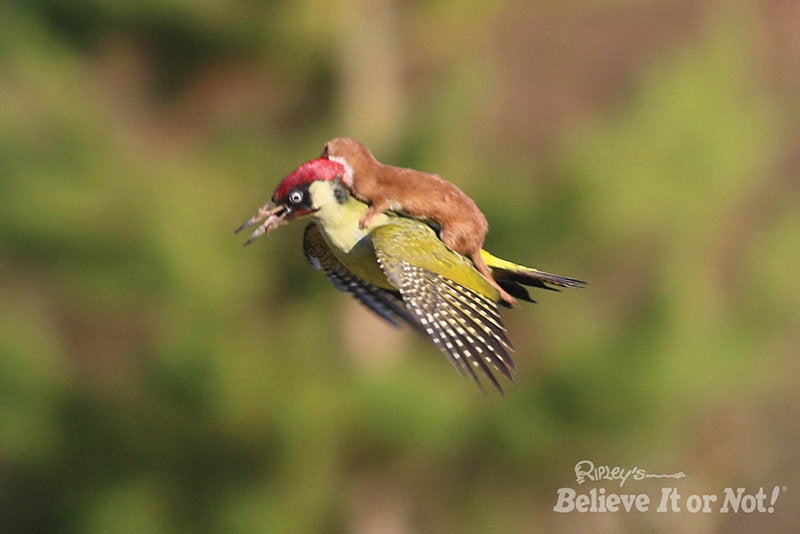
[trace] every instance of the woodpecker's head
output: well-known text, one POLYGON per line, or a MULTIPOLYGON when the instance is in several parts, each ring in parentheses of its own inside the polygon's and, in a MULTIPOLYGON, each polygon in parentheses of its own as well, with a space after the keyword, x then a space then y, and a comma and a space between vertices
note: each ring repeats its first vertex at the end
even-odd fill
POLYGON ((293 220, 312 214, 320 208, 319 203, 326 200, 321 198, 314 198, 312 184, 319 182, 342 180, 345 172, 344 167, 339 163, 326 158, 317 158, 301 165, 285 177, 277 186, 272 196, 271 201, 258 209, 255 214, 237 229, 236 233, 257 224, 258 226, 245 243, 246 245, 268 232, 293 220))

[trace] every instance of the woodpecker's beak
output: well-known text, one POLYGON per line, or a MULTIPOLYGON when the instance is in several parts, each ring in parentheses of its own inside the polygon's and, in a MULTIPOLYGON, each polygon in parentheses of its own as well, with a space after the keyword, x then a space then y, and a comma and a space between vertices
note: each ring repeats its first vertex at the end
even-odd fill
POLYGON ((258 226, 252 233, 244 244, 248 245, 256 239, 280 226, 288 223, 287 218, 292 212, 291 208, 284 204, 276 204, 271 201, 259 208, 253 216, 242 224, 235 232, 236 234, 248 228, 258 224, 258 226))

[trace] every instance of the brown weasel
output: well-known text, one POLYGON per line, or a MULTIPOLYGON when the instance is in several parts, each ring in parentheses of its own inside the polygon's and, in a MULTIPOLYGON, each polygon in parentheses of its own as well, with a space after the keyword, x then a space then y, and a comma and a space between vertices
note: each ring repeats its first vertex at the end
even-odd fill
POLYGON ((387 210, 391 210, 434 222, 440 227, 440 238, 449 248, 471 259, 475 267, 498 291, 502 300, 510 306, 517 306, 517 301, 498 284, 480 253, 488 227, 488 222, 474 201, 455 185, 437 175, 410 169, 381 164, 362 143, 355 139, 341 136, 326 143, 320 156, 342 164, 345 168, 344 182, 358 199, 371 205, 359 222, 362 228, 368 226, 375 216, 387 210))

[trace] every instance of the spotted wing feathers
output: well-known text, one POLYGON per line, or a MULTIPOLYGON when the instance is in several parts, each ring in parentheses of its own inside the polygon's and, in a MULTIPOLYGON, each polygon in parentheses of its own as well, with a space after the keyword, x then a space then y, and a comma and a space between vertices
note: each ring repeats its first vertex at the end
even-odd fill
POLYGON ((404 260, 394 258, 380 247, 376 247, 377 261, 391 285, 397 288, 396 292, 373 285, 356 276, 334 255, 315 223, 311 223, 306 227, 303 244, 306 258, 315 269, 322 270, 337 288, 350 293, 363 304, 393 326, 400 327, 404 321, 431 339, 462 375, 471 377, 482 390, 479 375, 484 375, 500 393, 502 388, 493 371, 498 372, 513 382, 514 363, 510 355, 514 348, 507 336, 495 302, 443 276, 404 260))
POLYGON ((390 282, 397 287, 407 307, 415 316, 428 336, 450 360, 456 369, 464 375, 469 376, 483 389, 476 370, 485 377, 502 393, 502 388, 491 369, 497 371, 513 382, 512 371, 516 368, 510 355, 514 348, 507 336, 497 309, 496 303, 466 288, 451 280, 429 270, 389 256, 385 251, 378 249, 376 253, 379 263, 390 282))

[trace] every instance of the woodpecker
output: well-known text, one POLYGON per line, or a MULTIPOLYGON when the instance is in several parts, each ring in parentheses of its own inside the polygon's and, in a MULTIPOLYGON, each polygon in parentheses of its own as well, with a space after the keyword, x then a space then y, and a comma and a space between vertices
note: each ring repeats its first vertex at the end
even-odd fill
MULTIPOLYGON (((480 373, 502 394, 502 388, 493 372, 498 372, 512 382, 515 365, 510 355, 514 349, 498 311, 497 304, 501 299, 500 293, 474 266, 473 261, 447 247, 437 234, 436 228, 422 220, 389 212, 376 214, 364 225, 360 224, 370 207, 353 196, 343 181, 345 166, 328 158, 319 158, 305 163, 286 176, 277 186, 271 199, 237 229, 236 233, 253 226, 257 226, 244 245, 293 220, 311 219, 304 232, 303 247, 307 261, 317 270, 322 270, 337 288, 349 293, 392 326, 399 327, 406 323, 429 338, 445 355, 459 372, 472 378, 481 390, 480 373)), ((523 285, 558 291, 557 287, 581 287, 586 284, 579 280, 550 274, 509 262, 482 251, 482 258, 490 267, 498 283, 518 298, 533 302, 523 285)))
POLYGON ((480 252, 489 226, 486 218, 474 201, 455 185, 435 174, 379 163, 363 143, 351 137, 340 137, 327 141, 320 156, 342 164, 345 169, 343 180, 357 198, 371 205, 360 221, 361 226, 366 228, 375 216, 388 210, 399 211, 410 216, 431 221, 440 227, 439 237, 452 250, 471 259, 475 267, 500 293, 503 303, 509 306, 517 306, 516 300, 497 283, 480 252))

